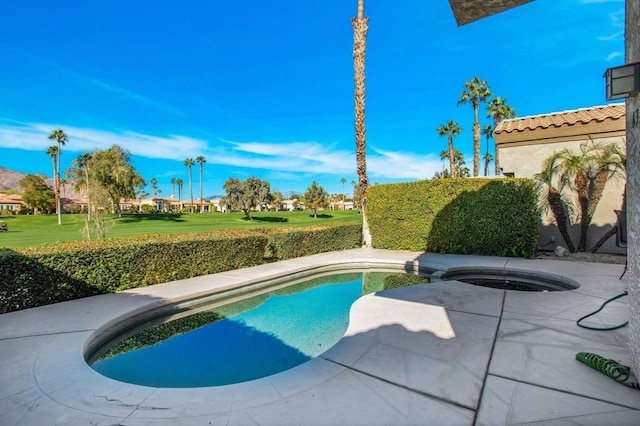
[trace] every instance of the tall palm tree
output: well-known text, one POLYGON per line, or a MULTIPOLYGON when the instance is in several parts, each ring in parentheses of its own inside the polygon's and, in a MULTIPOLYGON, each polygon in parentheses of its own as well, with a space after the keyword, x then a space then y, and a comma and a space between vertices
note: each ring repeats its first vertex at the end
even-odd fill
POLYGON ((345 204, 345 185, 347 181, 346 178, 342 177, 340 181, 341 181, 342 185, 342 198, 343 210, 345 210, 346 209, 345 204))
POLYGON ((485 163, 484 166, 484 176, 488 176, 488 165, 490 161, 491 161, 493 157, 489 154, 489 140, 492 136, 493 128, 491 125, 485 125, 482 129, 482 134, 485 135, 486 139, 486 150, 485 154, 483 158, 485 163))
POLYGON ((449 151, 448 149, 446 150, 442 150, 440 154, 440 158, 442 162, 442 171, 446 170, 445 169, 445 160, 449 161, 449 151))
POLYGON ((203 166, 205 162, 206 164, 206 160, 204 156, 197 156, 196 161, 199 165, 199 178, 200 200, 200 213, 204 213, 203 191, 203 166))
POLYGON ((182 194, 183 180, 180 178, 176 179, 176 181, 178 189, 178 196, 180 204, 180 208, 182 211, 182 202, 181 204, 182 198, 182 194))
POLYGON ((56 208, 57 213, 58 217, 58 224, 61 225, 62 223, 61 210, 60 187, 60 165, 61 147, 65 145, 68 141, 68 137, 61 128, 53 131, 48 135, 48 139, 56 141, 58 145, 57 160, 57 169, 55 173, 54 183, 55 187, 55 192, 57 193, 56 208))
POLYGON ((449 120, 444 124, 437 128, 437 131, 440 136, 448 136, 448 151, 450 170, 450 177, 456 177, 455 170, 455 151, 453 141, 453 137, 458 135, 463 130, 455 121, 449 120))
POLYGON ((186 158, 183 164, 187 167, 188 171, 188 176, 190 195, 190 208, 189 212, 193 212, 193 201, 192 180, 192 168, 195 164, 195 162, 190 158, 186 158))
POLYGON ((174 198, 175 190, 176 179, 177 178, 173 177, 171 179, 172 190, 171 194, 171 198, 174 198))
POLYGON ((56 146, 51 146, 47 149, 46 153, 51 157, 52 161, 53 174, 54 186, 54 193, 56 208, 57 209, 59 205, 58 178, 58 170, 57 165, 59 148, 56 146))
POLYGON ((150 179, 150 183, 152 190, 152 197, 156 197, 157 193, 157 179, 154 177, 150 179))
POLYGON ((480 149, 480 125, 478 115, 479 103, 487 101, 491 95, 490 90, 485 80, 481 80, 477 77, 473 76, 470 82, 464 82, 465 89, 461 94, 458 104, 471 103, 474 111, 473 138, 474 157, 473 176, 477 177, 479 173, 480 149))
POLYGON ((482 156, 484 163, 484 176, 488 176, 488 170, 490 162, 493 161, 493 156, 487 151, 483 157, 482 156))
POLYGON ((87 201, 87 220, 91 220, 91 205, 90 201, 91 197, 90 195, 89 172, 89 162, 92 158, 92 153, 86 152, 76 158, 74 161, 77 167, 84 171, 85 189, 87 201))
MULTIPOLYGON (((504 119, 514 118, 516 115, 516 111, 510 106, 506 104, 506 100, 496 96, 489 101, 487 108, 488 113, 487 118, 493 118, 493 128, 496 129, 500 121, 504 119)), ((500 173, 499 158, 499 153, 496 145, 495 150, 495 173, 497 177, 500 173)))
POLYGON ((371 246, 371 238, 366 213, 366 209, 367 201, 366 192, 368 185, 368 179, 366 171, 366 137, 365 114, 365 63, 366 39, 368 28, 368 18, 364 17, 364 0, 358 0, 357 7, 357 17, 351 19, 354 35, 353 57, 354 59, 354 75, 355 131, 356 153, 356 166, 359 183, 359 196, 363 219, 363 242, 364 246, 371 246))

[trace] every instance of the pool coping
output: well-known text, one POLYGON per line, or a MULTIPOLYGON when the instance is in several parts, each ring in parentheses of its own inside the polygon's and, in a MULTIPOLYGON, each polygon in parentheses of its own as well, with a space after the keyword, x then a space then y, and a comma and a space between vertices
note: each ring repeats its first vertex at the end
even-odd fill
MULTIPOLYGON (((3 365, 0 382, 0 423, 12 424, 16 419, 27 424, 53 418, 69 422, 74 420, 131 424, 167 422, 259 424, 292 423, 414 423, 425 409, 454 424, 504 423, 606 415, 623 421, 639 414, 639 395, 565 356, 580 347, 628 360, 626 329, 605 334, 574 329, 573 316, 598 306, 614 292, 625 288, 625 281, 617 281, 623 266, 575 262, 357 249, 311 256, 131 290, 114 295, 104 295, 0 315, 0 353, 3 365), (353 264, 399 268, 412 271, 422 268, 439 272, 470 266, 480 268, 540 271, 580 283, 580 287, 554 299, 547 296, 515 294, 521 292, 490 291, 455 281, 445 281, 440 292, 407 288, 365 296, 352 305, 350 325, 344 338, 325 354, 291 370, 251 382, 208 388, 166 389, 124 384, 99 375, 84 362, 84 355, 92 341, 132 315, 212 293, 241 288, 250 284, 332 265, 338 269, 353 264), (410 346, 434 341, 435 331, 422 329, 433 317, 437 328, 448 322, 457 326, 456 344, 480 349, 478 359, 462 361, 474 366, 467 371, 453 372, 470 381, 466 389, 464 382, 459 393, 446 383, 435 386, 412 380, 423 373, 434 377, 452 367, 440 358, 441 366, 409 375, 415 359, 392 370, 389 360, 446 356, 410 346), (576 377, 564 377, 566 383, 537 372, 533 361, 544 359, 552 371, 571 371, 576 377), (567 343, 554 345, 541 355, 533 352, 546 346, 546 336, 534 336, 527 332, 531 324, 567 343), (317 406, 338 406, 337 414, 323 418, 313 414, 317 406), (557 417, 556 408, 548 409, 550 401, 568 401, 557 417), (480 327, 477 336, 462 337, 464 328, 480 327), (369 402, 360 401, 356 389, 371 395, 369 402), (524 410, 517 401, 524 399, 529 402, 524 410), (405 335, 404 341, 388 343, 405 335)), ((626 316, 626 302, 613 302, 614 312, 602 321, 616 321, 626 316)), ((440 339, 434 344, 450 351, 453 343, 440 339)))

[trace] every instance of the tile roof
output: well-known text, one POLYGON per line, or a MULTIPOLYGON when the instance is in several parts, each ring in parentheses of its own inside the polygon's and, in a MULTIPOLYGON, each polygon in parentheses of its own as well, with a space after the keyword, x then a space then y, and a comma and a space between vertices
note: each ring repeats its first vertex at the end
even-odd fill
POLYGON ((573 110, 554 113, 550 113, 511 119, 507 119, 500 122, 494 132, 494 134, 503 133, 520 132, 526 130, 533 130, 539 128, 546 129, 551 127, 572 126, 578 124, 586 124, 590 122, 598 122, 618 120, 626 116, 624 103, 620 103, 601 106, 597 106, 573 110))
POLYGON ((0 202, 4 204, 19 204, 23 203, 23 200, 21 196, 17 194, 12 194, 0 193, 0 202))

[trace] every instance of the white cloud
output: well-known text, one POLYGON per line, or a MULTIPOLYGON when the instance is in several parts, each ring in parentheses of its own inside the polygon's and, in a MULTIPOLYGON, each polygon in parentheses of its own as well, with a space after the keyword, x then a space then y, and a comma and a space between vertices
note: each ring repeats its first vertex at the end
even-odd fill
POLYGON ((24 123, 13 121, 0 121, 0 148, 16 148, 31 151, 43 151, 53 143, 47 137, 53 129, 63 129, 69 137, 69 143, 63 150, 75 152, 90 151, 97 149, 107 149, 114 144, 118 144, 133 154, 151 158, 174 159, 179 152, 181 156, 198 155, 208 147, 205 141, 183 136, 170 135, 166 137, 158 137, 126 131, 119 132, 75 127, 62 124, 24 123))
MULTIPOLYGON (((336 144, 324 144, 316 142, 286 142, 282 143, 240 142, 216 139, 215 143, 182 135, 154 136, 131 131, 111 131, 70 126, 58 123, 25 123, 0 119, 0 148, 12 148, 43 152, 53 143, 47 137, 53 129, 63 129, 69 137, 69 142, 62 150, 74 153, 99 149, 107 149, 115 143, 135 155, 153 159, 167 159, 179 161, 187 157, 206 156, 208 164, 217 164, 252 169, 263 169, 274 175, 284 176, 326 174, 341 176, 353 176, 355 172, 355 152, 336 148, 336 144)), ((440 159, 433 154, 427 155, 377 149, 370 146, 367 158, 367 168, 370 179, 422 179, 429 178, 442 167, 440 159)))
POLYGON ((624 56, 623 52, 615 51, 611 53, 604 59, 608 62, 618 57, 624 56))
POLYGON ((370 178, 424 179, 430 178, 443 167, 439 157, 433 154, 424 155, 402 152, 395 152, 380 150, 373 148, 373 153, 367 156, 367 167, 370 178))
POLYGON ((601 36, 596 38, 597 40, 602 41, 614 41, 623 40, 624 38, 624 31, 620 31, 608 36, 601 36))

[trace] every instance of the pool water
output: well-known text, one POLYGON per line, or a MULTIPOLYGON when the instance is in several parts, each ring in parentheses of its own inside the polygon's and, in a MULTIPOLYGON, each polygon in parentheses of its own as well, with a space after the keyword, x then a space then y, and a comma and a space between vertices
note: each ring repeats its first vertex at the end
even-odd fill
POLYGON ((155 387, 195 387, 223 385, 242 382, 268 376, 294 367, 325 352, 342 337, 347 328, 350 307, 361 295, 389 288, 428 282, 428 278, 414 275, 383 272, 350 272, 320 277, 254 297, 142 330, 107 350, 91 367, 100 373, 120 381, 155 387))

